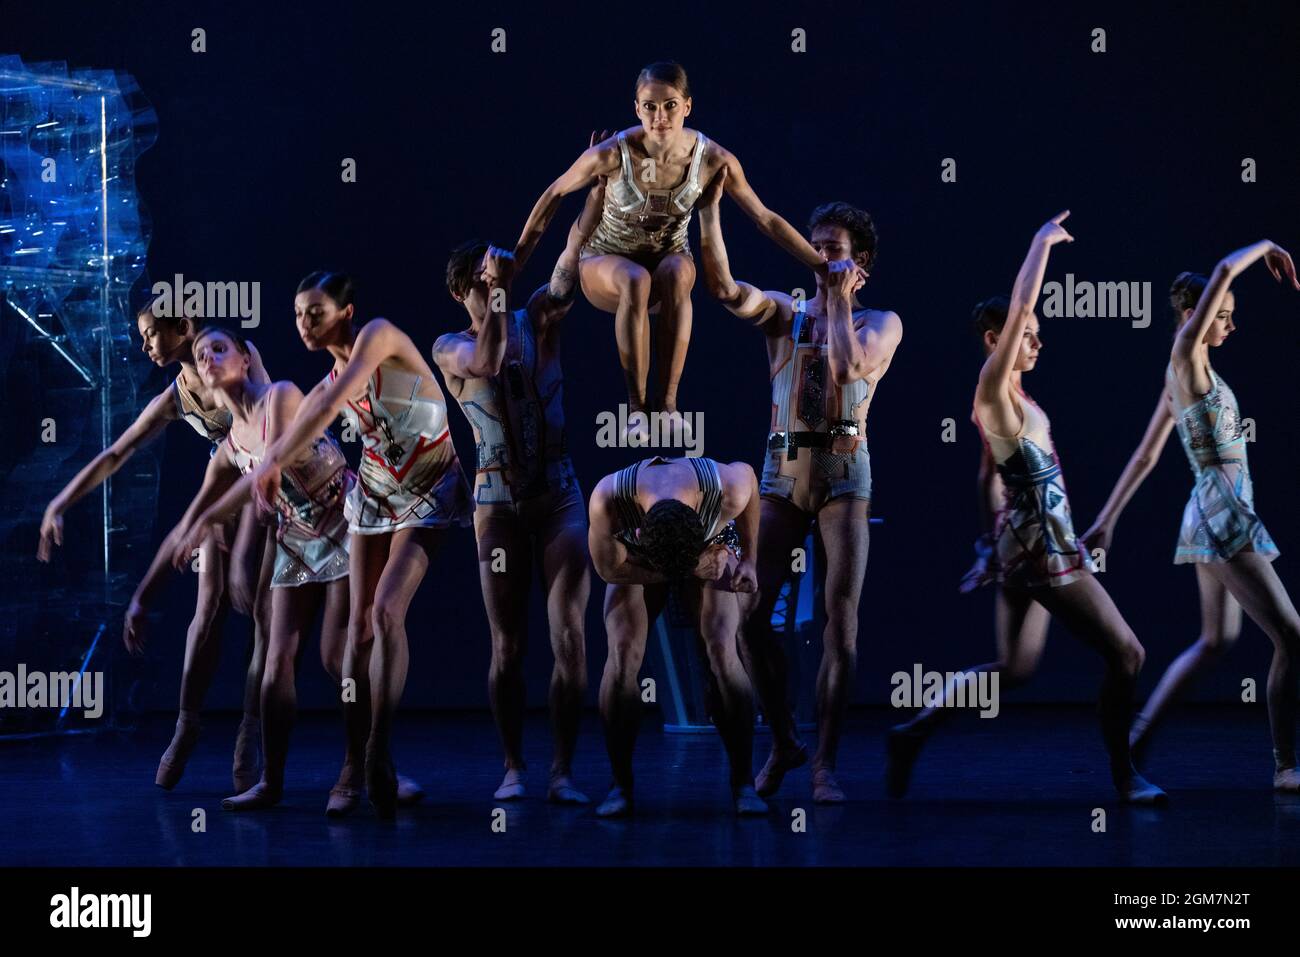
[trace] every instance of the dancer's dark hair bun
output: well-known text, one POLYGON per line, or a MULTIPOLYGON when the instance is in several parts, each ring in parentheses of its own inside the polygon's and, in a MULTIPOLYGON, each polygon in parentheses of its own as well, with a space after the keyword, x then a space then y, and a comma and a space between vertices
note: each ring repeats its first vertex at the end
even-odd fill
POLYGON ((975 306, 972 312, 972 321, 975 334, 982 341, 986 330, 1000 333, 1007 319, 1010 305, 1010 298, 1004 295, 999 295, 983 300, 975 306))
POLYGON ((1204 275, 1185 270, 1177 276, 1170 287, 1169 294, 1170 307, 1173 311, 1176 326, 1180 326, 1183 321, 1183 312, 1188 309, 1195 309, 1197 303, 1208 284, 1208 278, 1204 275))
POLYGON ((305 277, 298 285, 295 295, 305 292, 319 289, 335 302, 340 310, 354 303, 354 283, 350 276, 341 272, 318 270, 305 277))
POLYGON ((680 90, 684 98, 691 98, 688 78, 684 67, 673 61, 661 61, 650 64, 641 70, 637 78, 634 91, 634 96, 638 94, 641 87, 645 84, 651 82, 660 82, 680 90))

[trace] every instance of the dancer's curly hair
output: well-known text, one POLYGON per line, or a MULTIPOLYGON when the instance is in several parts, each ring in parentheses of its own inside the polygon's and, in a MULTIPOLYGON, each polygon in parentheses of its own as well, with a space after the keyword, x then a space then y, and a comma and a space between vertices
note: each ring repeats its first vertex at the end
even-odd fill
POLYGON ((643 520, 638 541, 639 550, 650 563, 669 580, 689 578, 694 571, 705 542, 704 531, 699 514, 696 510, 675 499, 664 499, 647 511, 643 520))
POLYGON ((810 233, 819 226, 827 224, 844 228, 849 233, 852 256, 867 253, 866 269, 874 267, 877 258, 878 236, 872 217, 865 211, 844 202, 831 202, 816 207, 810 216, 808 227, 810 233))

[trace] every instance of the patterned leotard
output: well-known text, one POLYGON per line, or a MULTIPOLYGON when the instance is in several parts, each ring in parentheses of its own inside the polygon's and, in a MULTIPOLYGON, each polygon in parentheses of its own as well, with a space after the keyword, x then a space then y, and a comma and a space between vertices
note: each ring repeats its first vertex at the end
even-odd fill
POLYGON ((1166 370, 1167 389, 1174 403, 1175 423, 1195 479, 1182 519, 1174 563, 1224 563, 1242 550, 1251 549, 1271 561, 1280 553, 1254 509, 1252 481, 1247 463, 1246 445, 1237 400, 1230 387, 1211 369, 1212 391, 1181 410, 1176 407, 1177 382, 1171 365, 1166 370))
MULTIPOLYGON (((419 395, 423 377, 395 368, 381 366, 368 378, 365 397, 348 401, 343 413, 349 424, 359 432, 364 445, 356 483, 347 501, 348 530, 354 534, 384 534, 411 527, 467 526, 472 523, 473 502, 450 436, 444 401, 419 395)), ((330 380, 337 378, 336 370, 330 370, 330 380)))
MULTIPOLYGON (((277 548, 271 587, 294 587, 304 584, 330 582, 347 576, 349 572, 348 530, 344 504, 355 483, 355 477, 333 437, 327 433, 317 438, 311 447, 312 457, 302 465, 283 468, 281 485, 277 500, 277 548)), ((231 458, 242 473, 252 472, 260 463, 265 451, 266 416, 264 411, 262 425, 262 446, 257 449, 246 449, 236 441, 232 432, 227 435, 226 442, 231 458)))
POLYGON ((1065 585, 1092 573, 1091 559, 1074 534, 1069 503, 1059 461, 1050 433, 1050 422, 1041 408, 1020 390, 1023 421, 1018 434, 1011 437, 999 436, 986 428, 973 410, 972 416, 1004 482, 1004 500, 996 515, 990 541, 961 584, 964 593, 986 584, 996 583, 1021 587, 1065 585))
POLYGON ((232 421, 231 413, 224 408, 205 410, 191 391, 184 386, 179 375, 173 381, 170 389, 178 416, 193 427, 196 432, 213 444, 212 454, 215 454, 217 446, 227 437, 232 421))

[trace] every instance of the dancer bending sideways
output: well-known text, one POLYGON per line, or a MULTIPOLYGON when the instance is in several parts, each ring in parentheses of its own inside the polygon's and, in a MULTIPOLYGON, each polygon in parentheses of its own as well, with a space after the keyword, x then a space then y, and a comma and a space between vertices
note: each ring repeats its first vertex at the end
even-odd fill
POLYGON ((771 386, 772 418, 761 485, 761 518, 757 567, 759 597, 744 626, 743 657, 773 731, 772 750, 755 783, 760 796, 775 794, 786 772, 807 762, 807 751, 798 736, 787 693, 787 664, 770 620, 783 583, 791 576, 794 550, 801 548, 814 521, 826 553, 824 652, 817 680, 818 749, 813 761, 813 796, 816 803, 842 803, 846 798, 835 777, 836 757, 856 667, 859 605, 868 556, 871 473, 866 438, 866 411, 902 337, 902 324, 896 313, 866 308, 855 297, 876 257, 877 236, 870 215, 845 203, 830 203, 813 210, 809 225, 809 243, 830 265, 829 273, 815 273, 816 295, 808 302, 774 290, 765 291, 732 279, 717 206, 728 170, 722 169, 700 199, 701 257, 706 286, 732 312, 765 334, 771 386))
POLYGON ((1152 469, 1175 424, 1195 481, 1183 515, 1173 562, 1196 566, 1202 621, 1201 636, 1171 664, 1130 729, 1130 745, 1140 755, 1169 705, 1194 677, 1238 637, 1243 607, 1275 645, 1266 688, 1274 751, 1274 789, 1300 792, 1295 750, 1297 681, 1300 676, 1300 620, 1287 590, 1270 564, 1280 553, 1254 509, 1253 487, 1241 417, 1235 394, 1210 365, 1210 349, 1220 347, 1235 330, 1235 298, 1230 283, 1256 260, 1263 259, 1274 276, 1300 290, 1291 256, 1275 244, 1265 240, 1225 256, 1210 277, 1181 273, 1170 290, 1170 301, 1179 323, 1161 394, 1147 430, 1084 542, 1110 551, 1115 526, 1125 505, 1152 469))
POLYGON ((691 294, 696 272, 686 234, 691 212, 703 188, 723 166, 730 172, 725 188, 762 232, 809 267, 824 270, 824 261, 788 222, 764 206, 750 186, 736 156, 684 124, 693 106, 685 70, 676 63, 654 63, 642 70, 635 84, 635 111, 641 126, 628 128, 586 150, 539 198, 528 218, 514 250, 519 270, 532 254, 564 196, 605 178, 602 213, 580 253, 579 275, 583 292, 595 308, 614 314, 616 340, 628 390, 629 432, 638 432, 637 442, 646 444, 645 417, 630 414, 649 409, 647 387, 650 358, 649 306, 657 303, 660 309, 656 333, 658 405, 664 412, 678 413, 678 389, 689 346, 692 324, 691 294))
MULTIPOLYGON (((232 771, 234 788, 244 790, 256 783, 259 773, 259 694, 270 624, 270 602, 266 589, 274 559, 274 547, 251 505, 217 529, 203 542, 205 559, 199 573, 195 610, 187 631, 178 718, 174 735, 158 766, 155 782, 168 791, 176 786, 199 739, 201 709, 219 662, 221 633, 230 606, 252 618, 254 639, 245 681, 243 718, 237 734, 232 771)), ((179 364, 179 373, 166 389, 150 401, 135 421, 115 442, 92 460, 47 506, 42 523, 38 559, 49 562, 54 546, 63 544, 63 516, 70 507, 122 468, 130 457, 173 422, 184 421, 216 449, 229 431, 231 417, 198 375, 192 345, 202 325, 200 319, 160 317, 149 306, 138 313, 136 321, 145 355, 159 367, 179 364)), ((125 617, 124 644, 132 653, 142 653, 147 639, 145 609, 155 603, 169 576, 168 562, 174 542, 174 529, 136 590, 125 617)), ((270 382, 256 349, 249 342, 250 380, 263 384, 270 382)))
POLYGON ((911 721, 893 728, 888 737, 887 787, 894 797, 905 793, 914 761, 927 737, 948 713, 958 682, 979 672, 997 671, 1001 688, 1019 687, 1035 672, 1044 644, 1048 614, 1057 616, 1077 637, 1100 654, 1106 666, 1099 701, 1099 715, 1113 782, 1123 803, 1164 804, 1164 792, 1137 773, 1130 758, 1128 731, 1132 719, 1134 684, 1144 658, 1143 648, 1093 573, 1088 555, 1075 535, 1064 481, 1045 412, 1022 390, 1022 375, 1035 369, 1042 344, 1035 310, 1051 246, 1074 240, 1062 226, 1067 210, 1044 224, 1035 235, 1009 299, 989 299, 976 307, 975 320, 987 356, 976 389, 973 417, 983 439, 982 490, 1001 494, 990 534, 979 546, 980 558, 963 583, 963 592, 995 582, 1000 590, 996 620, 999 660, 969 669, 945 687, 943 705, 925 709, 911 721))
POLYGON ((509 294, 515 269, 511 253, 474 240, 454 250, 447 267, 447 284, 452 297, 464 306, 470 321, 469 329, 439 337, 432 352, 449 389, 474 430, 477 458, 474 517, 481 587, 491 630, 490 700, 505 752, 505 775, 493 799, 521 799, 525 793, 522 741, 525 710, 524 660, 530 587, 536 561, 546 603, 554 663, 549 694, 554 743, 547 799, 563 803, 588 803, 570 778, 586 683, 584 616, 590 590, 586 505, 567 447, 562 399, 563 379, 560 360, 560 324, 573 299, 557 298, 546 284, 535 291, 523 308, 511 309, 509 294))
POLYGON ((758 487, 752 468, 744 463, 720 464, 709 458, 669 458, 654 456, 600 479, 590 498, 590 551, 597 574, 607 582, 604 606, 608 650, 599 697, 614 785, 596 813, 603 818, 624 816, 633 812, 633 752, 643 706, 637 681, 650 628, 667 603, 672 589, 702 638, 709 665, 712 715, 728 755, 735 810, 742 815, 766 814, 768 807, 754 791, 752 776, 753 709, 750 684, 738 654, 741 611, 737 593, 752 594, 757 586, 753 562, 759 527, 758 487))
MULTIPOLYGON (((355 479, 333 437, 323 433, 285 469, 276 502, 277 526, 274 571, 270 584, 272 615, 265 670, 260 690, 265 766, 260 782, 222 802, 226 810, 250 810, 271 807, 281 801, 290 733, 296 710, 295 665, 299 646, 321 613, 321 660, 336 685, 340 684, 348 616, 348 540, 344 501, 355 479)), ((236 514, 252 497, 251 472, 261 460, 267 444, 282 433, 297 411, 303 395, 293 382, 257 383, 249 380, 249 353, 243 337, 230 330, 209 326, 199 333, 194 346, 197 365, 205 383, 232 416, 232 426, 210 465, 202 487, 182 520, 172 562, 179 570, 189 564, 191 554, 228 515, 236 514)))
POLYGON ((406 618, 410 603, 449 527, 471 524, 473 503, 448 430, 445 399, 431 369, 409 336, 388 320, 374 319, 357 328, 351 278, 339 273, 316 272, 301 281, 294 302, 299 335, 310 351, 328 350, 335 362, 328 376, 308 393, 284 434, 271 443, 253 476, 254 494, 264 508, 276 498, 282 468, 313 442, 341 411, 364 441, 357 481, 346 502, 350 537, 350 609, 343 677, 355 681, 355 701, 344 700, 349 740, 347 761, 326 807, 331 817, 349 814, 358 802, 362 779, 380 818, 393 819, 398 805, 419 799, 419 787, 397 775, 391 755, 392 726, 406 680, 409 658, 406 618))

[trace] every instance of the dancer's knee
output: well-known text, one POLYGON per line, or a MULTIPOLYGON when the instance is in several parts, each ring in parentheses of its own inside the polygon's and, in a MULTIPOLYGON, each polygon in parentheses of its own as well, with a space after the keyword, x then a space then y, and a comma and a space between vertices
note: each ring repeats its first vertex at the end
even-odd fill
POLYGON ((616 281, 620 301, 627 303, 644 303, 648 301, 652 286, 652 279, 650 273, 640 266, 634 266, 620 273, 616 281))
POLYGON ((491 671, 494 676, 521 673, 523 664, 523 642, 520 634, 512 629, 501 629, 493 628, 491 634, 491 671))

